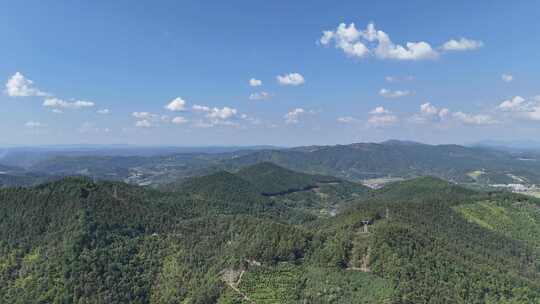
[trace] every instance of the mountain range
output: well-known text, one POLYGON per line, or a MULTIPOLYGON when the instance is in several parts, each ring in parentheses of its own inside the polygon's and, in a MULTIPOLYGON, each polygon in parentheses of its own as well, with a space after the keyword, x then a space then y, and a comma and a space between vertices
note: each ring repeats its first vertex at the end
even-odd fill
MULTIPOLYGON (((412 178, 422 176, 434 176, 453 182, 483 185, 521 183, 529 185, 540 185, 540 154, 532 152, 512 152, 482 147, 470 147, 455 145, 430 145, 413 142, 399 141, 388 141, 381 143, 360 143, 347 145, 325 146, 308 146, 283 149, 271 148, 249 149, 211 153, 207 152, 169 153, 148 156, 136 155, 88 155, 66 154, 54 155, 34 161, 29 165, 18 170, 22 172, 55 177, 82 175, 97 179, 122 181, 143 185, 159 185, 171 183, 183 178, 198 176, 225 169, 235 171, 247 166, 262 162, 271 162, 292 170, 313 174, 329 175, 353 181, 387 177, 394 178, 412 178)), ((20 162, 16 153, 4 159, 2 164, 12 166, 20 162)), ((19 156, 24 159, 26 154, 19 156)))

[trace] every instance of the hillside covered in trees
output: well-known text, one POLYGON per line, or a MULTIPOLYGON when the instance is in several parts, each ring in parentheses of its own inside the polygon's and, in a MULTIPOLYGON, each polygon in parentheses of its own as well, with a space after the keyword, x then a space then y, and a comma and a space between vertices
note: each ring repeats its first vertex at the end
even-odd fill
POLYGON ((533 198, 505 192, 476 192, 433 177, 424 177, 391 184, 376 191, 338 178, 294 172, 269 163, 262 163, 233 172, 221 171, 172 184, 160 190, 114 182, 98 182, 82 177, 70 177, 32 187, 11 187, 0 190, 0 298, 7 303, 396 303, 540 303, 540 202, 533 198))

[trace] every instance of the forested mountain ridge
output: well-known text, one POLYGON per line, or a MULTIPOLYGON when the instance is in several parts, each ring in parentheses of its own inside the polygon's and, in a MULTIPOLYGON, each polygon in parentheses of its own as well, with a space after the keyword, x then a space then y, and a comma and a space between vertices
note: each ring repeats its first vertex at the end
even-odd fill
POLYGON ((293 170, 310 173, 324 174, 354 180, 385 176, 404 177, 408 178, 413 177, 430 175, 457 182, 475 182, 474 178, 469 175, 474 171, 484 171, 483 178, 485 182, 494 183, 504 183, 512 180, 508 175, 509 173, 521 176, 533 183, 540 183, 540 160, 534 160, 526 161, 517 156, 510 153, 491 149, 476 147, 467 147, 456 145, 429 145, 417 143, 394 141, 379 143, 362 143, 346 145, 300 147, 287 150, 258 151, 233 159, 227 163, 231 166, 241 166, 265 161, 269 161, 293 170))
POLYGON ((145 156, 86 155, 82 156, 55 156, 38 161, 25 169, 31 172, 56 176, 83 175, 98 179, 123 181, 143 185, 151 185, 167 184, 182 178, 203 175, 220 170, 236 171, 248 166, 264 162, 270 162, 294 171, 332 176, 355 181, 373 178, 386 177, 410 178, 429 175, 460 183, 471 183, 483 185, 520 183, 530 185, 540 185, 540 158, 529 152, 510 152, 480 147, 468 147, 456 145, 430 145, 412 142, 389 141, 381 143, 359 143, 347 145, 323 146, 311 146, 283 149, 244 150, 231 152, 213 153, 185 153, 145 156))
POLYGON ((114 182, 96 182, 87 178, 74 177, 33 187, 0 189, 0 298, 12 303, 344 303, 540 303, 540 249, 539 200, 506 192, 477 192, 431 177, 403 181, 375 190, 337 179, 318 188, 271 196, 263 195, 267 189, 296 189, 300 186, 327 181, 328 177, 306 175, 264 163, 233 173, 223 171, 187 180, 166 191, 114 182), (337 206, 337 213, 329 214, 318 211, 337 206))

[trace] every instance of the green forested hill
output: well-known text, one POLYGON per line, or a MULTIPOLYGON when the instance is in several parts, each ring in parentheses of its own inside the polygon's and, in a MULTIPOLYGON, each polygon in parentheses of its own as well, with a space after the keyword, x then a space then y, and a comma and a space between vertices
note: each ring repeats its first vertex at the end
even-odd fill
POLYGON ((261 193, 267 195, 284 194, 288 192, 292 192, 305 189, 316 186, 320 183, 342 182, 338 179, 333 177, 317 175, 313 175, 292 171, 268 162, 263 162, 252 166, 245 167, 238 171, 237 175, 257 187, 261 193))
MULTIPOLYGON (((539 202, 531 198, 503 192, 479 193, 433 178, 422 178, 394 184, 373 192, 349 183, 326 184, 320 188, 268 197, 261 194, 260 178, 249 181, 237 174, 220 172, 188 180, 171 191, 164 192, 116 182, 94 182, 85 178, 69 178, 29 188, 0 189, 0 298, 6 303, 514 303, 540 303, 540 273, 538 215, 539 202), (341 206, 335 216, 315 216, 321 207, 330 203, 341 206), (362 220, 370 220, 367 234, 363 232, 362 220)), ((293 186, 301 177, 287 171, 281 180, 291 180, 293 186)), ((279 168, 270 168, 273 176, 280 179, 279 168)), ((268 188, 285 185, 269 183, 268 188)), ((253 171, 249 176, 265 176, 253 171)))

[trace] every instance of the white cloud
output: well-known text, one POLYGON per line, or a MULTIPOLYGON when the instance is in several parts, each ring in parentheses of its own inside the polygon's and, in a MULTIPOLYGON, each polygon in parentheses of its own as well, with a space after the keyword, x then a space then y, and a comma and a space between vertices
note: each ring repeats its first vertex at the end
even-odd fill
POLYGON ((142 120, 148 120, 155 119, 159 115, 148 112, 133 112, 132 115, 134 118, 142 120))
POLYGON ((511 113, 511 116, 518 119, 533 120, 540 120, 540 96, 533 97, 528 100, 520 96, 515 96, 510 99, 504 101, 496 108, 502 111, 511 113))
POLYGON ((394 124, 398 121, 398 118, 394 115, 389 114, 386 114, 382 115, 374 115, 368 118, 368 126, 377 127, 383 127, 390 126, 394 124))
POLYGON ((108 109, 101 109, 97 111, 98 114, 107 115, 105 114, 110 114, 110 110, 108 109))
POLYGON ((329 45, 334 42, 336 48, 341 49, 347 56, 362 58, 372 55, 380 59, 413 60, 434 59, 438 57, 438 53, 433 49, 429 43, 421 41, 419 42, 407 42, 404 46, 394 44, 385 32, 376 29, 374 23, 369 23, 364 31, 360 31, 356 28, 354 23, 347 25, 342 23, 333 31, 324 31, 322 36, 318 41, 323 45, 329 45))
POLYGON ((26 78, 21 72, 16 72, 7 82, 5 86, 6 87, 5 92, 8 96, 15 97, 41 96, 49 96, 49 94, 42 91, 35 87, 33 81, 26 78))
POLYGON ((390 99, 403 97, 411 94, 411 92, 407 90, 397 90, 393 91, 383 88, 379 90, 379 95, 385 98, 390 98, 390 99))
POLYGON ((429 102, 422 104, 420 107, 421 114, 426 115, 435 115, 439 112, 438 111, 437 107, 434 106, 430 103, 429 102))
POLYGON ((383 127, 390 126, 396 123, 398 120, 397 116, 393 115, 390 111, 386 109, 382 106, 379 106, 368 113, 372 116, 370 116, 367 121, 367 125, 370 127, 383 127))
POLYGON ((93 107, 96 105, 93 102, 80 100, 72 101, 67 101, 57 98, 47 98, 43 103, 43 107, 48 107, 56 109, 79 109, 93 107))
POLYGON ((241 117, 240 118, 251 123, 255 125, 257 125, 261 124, 261 123, 260 119, 248 116, 249 115, 243 114, 239 116, 241 117))
POLYGON ((199 105, 195 105, 192 107, 193 111, 206 113, 206 116, 209 120, 209 122, 205 122, 205 124, 217 125, 221 125, 234 126, 238 125, 237 123, 229 120, 236 118, 238 114, 238 110, 234 108, 228 107, 226 106, 220 109, 216 107, 211 108, 207 106, 199 105))
POLYGON ((525 99, 520 96, 516 96, 508 100, 503 101, 498 107, 499 109, 507 111, 515 111, 522 110, 525 105, 525 99))
POLYGON ((269 93, 262 91, 261 92, 257 92, 250 94, 249 99, 250 100, 267 100, 271 98, 271 96, 269 93))
POLYGON ((379 106, 374 109, 375 110, 370 111, 370 114, 386 114, 390 113, 389 111, 382 106, 379 106))
POLYGON ((262 81, 254 78, 251 78, 249 81, 249 85, 253 87, 261 86, 262 85, 262 81))
POLYGON ((359 122, 359 120, 350 116, 346 116, 344 117, 339 117, 338 116, 337 121, 341 123, 350 124, 359 122))
MULTIPOLYGON (((411 42, 407 42, 403 45, 393 43, 388 34, 381 30, 377 30, 374 23, 369 23, 365 30, 358 30, 353 22, 348 25, 342 23, 334 30, 330 30, 324 31, 318 42, 322 45, 327 46, 333 43, 336 48, 341 50, 347 55, 352 57, 363 58, 370 56, 374 56, 379 59, 408 60, 418 60, 435 59, 439 57, 439 53, 427 42, 423 41, 411 42)), ((449 40, 440 48, 445 51, 460 51, 477 49, 483 46, 483 42, 479 41, 462 38, 458 40, 449 40)))
POLYGON ((148 120, 147 119, 143 119, 143 120, 136 121, 135 126, 141 128, 148 128, 152 127, 152 123, 148 120))
POLYGON ((387 82, 392 83, 396 83, 410 81, 414 80, 414 77, 412 76, 406 76, 402 77, 398 76, 386 76, 385 79, 387 82))
POLYGON ((288 74, 282 75, 278 75, 276 78, 279 84, 283 85, 296 86, 301 85, 305 83, 305 79, 304 78, 301 74, 297 73, 290 73, 288 74))
POLYGON ((392 42, 387 34, 381 31, 378 31, 378 37, 379 43, 375 50, 376 56, 381 59, 410 60, 414 61, 419 60, 434 59, 438 58, 439 54, 433 49, 429 43, 421 41, 422 42, 407 42, 406 46, 396 45, 392 42))
POLYGON ((428 102, 420 105, 420 113, 413 115, 411 118, 412 121, 417 123, 438 122, 443 122, 449 117, 451 113, 449 109, 445 108, 440 109, 428 102))
POLYGON ((237 110, 233 108, 228 107, 224 107, 220 109, 215 107, 208 112, 207 117, 217 119, 225 120, 233 117, 237 114, 237 110))
POLYGON ((459 121, 465 124, 476 125, 489 125, 498 123, 498 121, 494 119, 491 115, 483 114, 477 114, 475 115, 464 113, 460 111, 459 112, 453 113, 453 117, 457 119, 459 121))
POLYGON ((170 121, 174 124, 178 124, 176 125, 183 124, 184 124, 188 122, 189 121, 185 118, 181 116, 176 116, 178 117, 175 117, 170 121))
POLYGON ((184 111, 185 109, 186 102, 180 97, 178 97, 174 99, 169 103, 164 108, 170 111, 184 111))
POLYGON ((482 47, 483 46, 483 42, 481 41, 473 40, 465 38, 462 38, 458 40, 453 39, 446 42, 442 45, 441 49, 445 50, 446 51, 460 51, 475 50, 482 47))
POLYGON ((46 126, 46 125, 39 122, 31 121, 29 121, 25 123, 25 127, 32 128, 41 128, 46 126))
POLYGON ((206 112, 210 111, 210 108, 206 106, 200 105, 195 104, 195 105, 192 106, 192 109, 197 112, 206 112))
POLYGON ((295 124, 299 122, 299 116, 303 115, 306 111, 302 108, 296 108, 286 113, 284 117, 287 124, 295 124))
POLYGON ((444 108, 442 109, 438 112, 439 119, 440 118, 442 120, 446 119, 451 113, 449 109, 448 108, 444 108))
POLYGON ((359 40, 361 34, 356 28, 354 23, 352 23, 348 26, 342 22, 335 31, 324 31, 322 36, 319 41, 323 45, 327 45, 334 41, 335 43, 335 47, 344 51, 348 56, 357 57, 364 57, 369 54, 369 50, 366 45, 359 40))
POLYGON ((501 79, 505 82, 512 82, 514 78, 513 75, 504 73, 501 75, 501 79))

